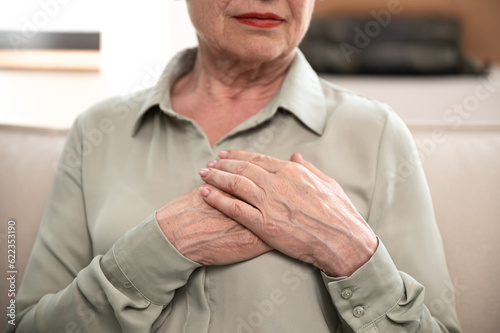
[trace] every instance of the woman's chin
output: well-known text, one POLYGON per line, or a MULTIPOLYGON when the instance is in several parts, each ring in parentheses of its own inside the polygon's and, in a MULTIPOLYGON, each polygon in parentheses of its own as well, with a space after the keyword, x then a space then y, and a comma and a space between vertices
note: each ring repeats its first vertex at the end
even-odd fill
POLYGON ((293 49, 290 50, 282 45, 278 45, 275 43, 250 42, 252 43, 247 43, 236 45, 228 50, 232 55, 236 57, 242 61, 257 62, 270 62, 285 57, 290 54, 293 49))

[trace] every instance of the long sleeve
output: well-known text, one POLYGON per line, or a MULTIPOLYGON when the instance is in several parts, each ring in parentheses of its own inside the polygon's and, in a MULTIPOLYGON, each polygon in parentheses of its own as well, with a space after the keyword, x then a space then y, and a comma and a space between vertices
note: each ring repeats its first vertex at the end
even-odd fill
POLYGON ((168 305, 177 289, 185 284, 190 275, 199 265, 180 255, 161 232, 153 214, 120 238, 107 253, 93 257, 92 240, 88 228, 82 182, 82 159, 85 152, 82 146, 82 130, 77 120, 70 133, 61 158, 37 239, 24 276, 16 302, 18 309, 16 326, 9 326, 9 331, 26 332, 148 332, 162 323, 157 319, 168 315, 168 305))
POLYGON ((368 222, 379 237, 379 247, 371 259, 351 276, 347 278, 330 278, 323 274, 323 279, 329 291, 342 323, 343 332, 459 332, 460 328, 455 311, 454 292, 447 269, 441 240, 434 216, 431 199, 416 147, 410 134, 406 127, 394 113, 390 112, 380 141, 377 165, 376 179, 368 218, 368 222))

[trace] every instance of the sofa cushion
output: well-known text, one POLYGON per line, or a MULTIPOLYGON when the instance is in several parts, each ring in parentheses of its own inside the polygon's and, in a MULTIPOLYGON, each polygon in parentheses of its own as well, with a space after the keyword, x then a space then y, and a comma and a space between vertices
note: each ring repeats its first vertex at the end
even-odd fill
MULTIPOLYGON (((415 126, 409 126, 417 144, 431 192, 436 216, 443 239, 449 269, 455 289, 458 314, 465 332, 496 332, 500 324, 500 287, 497 282, 500 272, 500 262, 497 257, 500 252, 500 157, 500 125, 478 126, 467 125, 456 128, 443 126, 415 126)), ((446 294, 441 300, 446 301, 446 294)))
MULTIPOLYGON (((37 234, 39 225, 46 202, 54 173, 53 168, 61 152, 68 130, 56 130, 0 125, 0 209, 2 256, 6 253, 6 240, 7 222, 13 219, 16 223, 16 256, 17 286, 19 287, 21 278, 37 234)), ((3 281, 0 285, 1 308, 5 309, 7 298, 7 286, 3 281)), ((3 256, 0 262, 0 270, 4 275, 9 270, 3 256)), ((0 321, 0 330, 5 325, 6 316, 2 315, 0 321)))

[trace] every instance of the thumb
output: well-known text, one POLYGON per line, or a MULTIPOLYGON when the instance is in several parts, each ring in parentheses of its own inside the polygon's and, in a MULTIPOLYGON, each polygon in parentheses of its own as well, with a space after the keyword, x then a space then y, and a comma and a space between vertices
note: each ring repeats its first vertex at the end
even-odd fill
POLYGON ((312 164, 304 159, 301 153, 297 152, 293 154, 292 155, 290 159, 291 162, 297 163, 305 167, 314 174, 321 179, 328 182, 331 181, 331 178, 327 176, 321 171, 312 164))

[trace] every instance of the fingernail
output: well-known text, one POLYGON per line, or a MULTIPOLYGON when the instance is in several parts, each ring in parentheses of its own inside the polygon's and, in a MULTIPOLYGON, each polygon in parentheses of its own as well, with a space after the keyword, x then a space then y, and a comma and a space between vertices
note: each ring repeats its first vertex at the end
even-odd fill
POLYGON ((228 158, 229 156, 229 152, 227 151, 222 151, 217 155, 221 158, 228 158))
POLYGON ((210 194, 210 190, 209 188, 201 187, 200 190, 200 194, 205 197, 206 197, 210 194))
POLYGON ((297 157, 301 158, 299 159, 304 159, 301 153, 299 152, 295 153, 297 154, 297 157))
POLYGON ((207 167, 210 168, 214 168, 216 166, 217 162, 218 161, 213 160, 215 161, 210 161, 207 163, 207 167))
POLYGON ((199 170, 199 175, 202 177, 206 177, 209 173, 210 172, 209 169, 204 168, 199 170))

